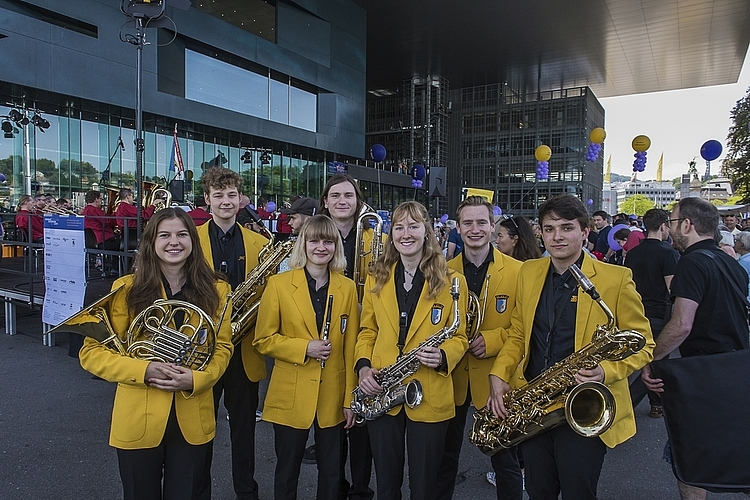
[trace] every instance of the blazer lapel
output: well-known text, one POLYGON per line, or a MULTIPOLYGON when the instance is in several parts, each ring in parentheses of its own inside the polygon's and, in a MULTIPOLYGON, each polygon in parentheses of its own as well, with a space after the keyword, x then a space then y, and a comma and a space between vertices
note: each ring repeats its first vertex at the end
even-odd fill
MULTIPOLYGON (((582 291, 579 286, 578 291, 576 320, 575 341, 575 350, 578 350, 590 341, 589 340, 595 329, 596 325, 590 324, 592 309, 594 302, 589 295, 582 291)), ((590 279, 597 273, 589 256, 585 256, 581 268, 582 272, 590 279)))

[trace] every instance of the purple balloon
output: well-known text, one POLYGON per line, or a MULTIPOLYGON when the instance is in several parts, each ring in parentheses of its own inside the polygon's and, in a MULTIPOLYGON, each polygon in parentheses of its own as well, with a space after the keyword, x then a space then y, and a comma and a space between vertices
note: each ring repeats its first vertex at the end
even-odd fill
POLYGON ((498 216, 502 215, 502 210, 499 206, 495 205, 494 207, 493 205, 493 215, 498 216))
POLYGON ((588 199, 586 203, 590 206, 593 205, 593 199, 588 199))
POLYGON ((623 224, 617 224, 610 230, 607 237, 610 248, 615 251, 619 251, 623 248, 618 244, 614 238, 614 234, 619 230, 624 228, 629 230, 630 226, 623 224))
POLYGON ((269 201, 266 206, 266 210, 270 213, 275 211, 277 207, 275 202, 273 201, 269 201))
POLYGON ((702 158, 707 161, 712 161, 716 159, 721 155, 722 151, 722 146, 720 142, 716 140, 709 140, 704 143, 701 147, 700 152, 702 158))
POLYGON ((0 173, 0 182, 2 182, 6 181, 6 176, 4 174, 0 173))
POLYGON ((370 154, 372 158, 375 162, 381 162, 385 159, 386 155, 386 149, 383 145, 379 144, 374 144, 370 150, 370 154))
POLYGON ((448 221, 449 217, 448 214, 443 214, 439 219, 442 224, 444 224, 448 221))

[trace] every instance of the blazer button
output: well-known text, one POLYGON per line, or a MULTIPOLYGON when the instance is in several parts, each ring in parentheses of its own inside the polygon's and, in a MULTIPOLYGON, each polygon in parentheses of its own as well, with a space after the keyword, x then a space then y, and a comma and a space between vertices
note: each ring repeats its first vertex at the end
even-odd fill
POLYGON ((129 380, 133 383, 137 382, 136 381, 136 379, 134 378, 132 378, 129 380))

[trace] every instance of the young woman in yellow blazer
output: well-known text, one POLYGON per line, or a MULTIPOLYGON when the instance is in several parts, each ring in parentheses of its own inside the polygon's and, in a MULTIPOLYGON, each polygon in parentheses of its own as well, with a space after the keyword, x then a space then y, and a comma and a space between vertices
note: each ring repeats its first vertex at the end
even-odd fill
POLYGON ((330 218, 318 214, 305 222, 290 257, 291 270, 271 277, 262 296, 256 325, 254 346, 263 354, 275 359, 263 410, 263 421, 273 422, 277 462, 274 484, 275 500, 296 499, 299 473, 310 428, 314 428, 318 475, 317 500, 336 499, 341 478, 344 431, 353 425, 354 416, 349 407, 356 380, 354 369, 354 352, 359 325, 359 310, 355 283, 343 275, 345 260, 340 234, 330 218))
MULTIPOLYGON (((110 445, 116 448, 125 499, 190 499, 201 482, 209 446, 216 432, 212 387, 225 370, 233 351, 230 322, 225 320, 219 325, 215 351, 210 361, 201 372, 177 365, 139 359, 120 354, 87 336, 80 352, 80 363, 84 369, 108 381, 117 383, 110 435, 110 445)), ((108 312, 113 329, 123 341, 129 326, 140 312, 160 298, 183 300, 211 313, 214 322, 218 322, 230 291, 229 284, 217 279, 217 275, 208 266, 203 258, 194 224, 183 210, 167 208, 156 213, 144 230, 133 274, 122 277, 113 283, 113 290, 118 288, 108 312)), ((224 317, 229 318, 232 309, 228 306, 224 317)))
POLYGON ((424 206, 413 200, 398 205, 393 213, 391 230, 383 252, 366 283, 356 355, 360 390, 372 396, 383 391, 374 378, 379 370, 394 363, 401 353, 408 352, 424 340, 452 322, 453 299, 450 294, 450 279, 457 277, 461 286, 459 306, 461 322, 457 332, 439 347, 423 347, 416 356, 422 366, 405 383, 414 378, 422 383, 424 399, 416 408, 398 407, 381 417, 367 423, 377 475, 377 496, 379 500, 400 499, 403 479, 405 441, 409 460, 409 485, 412 499, 432 499, 449 419, 455 415, 455 408, 451 373, 468 348, 464 321, 467 303, 467 285, 462 275, 450 272, 433 232, 431 221, 424 206))

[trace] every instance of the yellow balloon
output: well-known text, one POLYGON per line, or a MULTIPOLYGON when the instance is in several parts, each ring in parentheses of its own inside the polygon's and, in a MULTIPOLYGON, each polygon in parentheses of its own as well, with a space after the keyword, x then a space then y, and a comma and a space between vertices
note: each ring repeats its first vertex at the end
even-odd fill
POLYGON ((643 135, 639 135, 634 138, 632 142, 632 148, 638 152, 642 152, 646 151, 650 148, 651 142, 648 136, 643 135))
POLYGON ((606 137, 606 133, 604 129, 600 127, 597 127, 592 130, 590 134, 590 142, 599 144, 603 143, 606 137))
POLYGON ((541 145, 536 148, 535 153, 535 158, 539 161, 547 161, 552 157, 552 152, 549 146, 545 145, 541 145))

